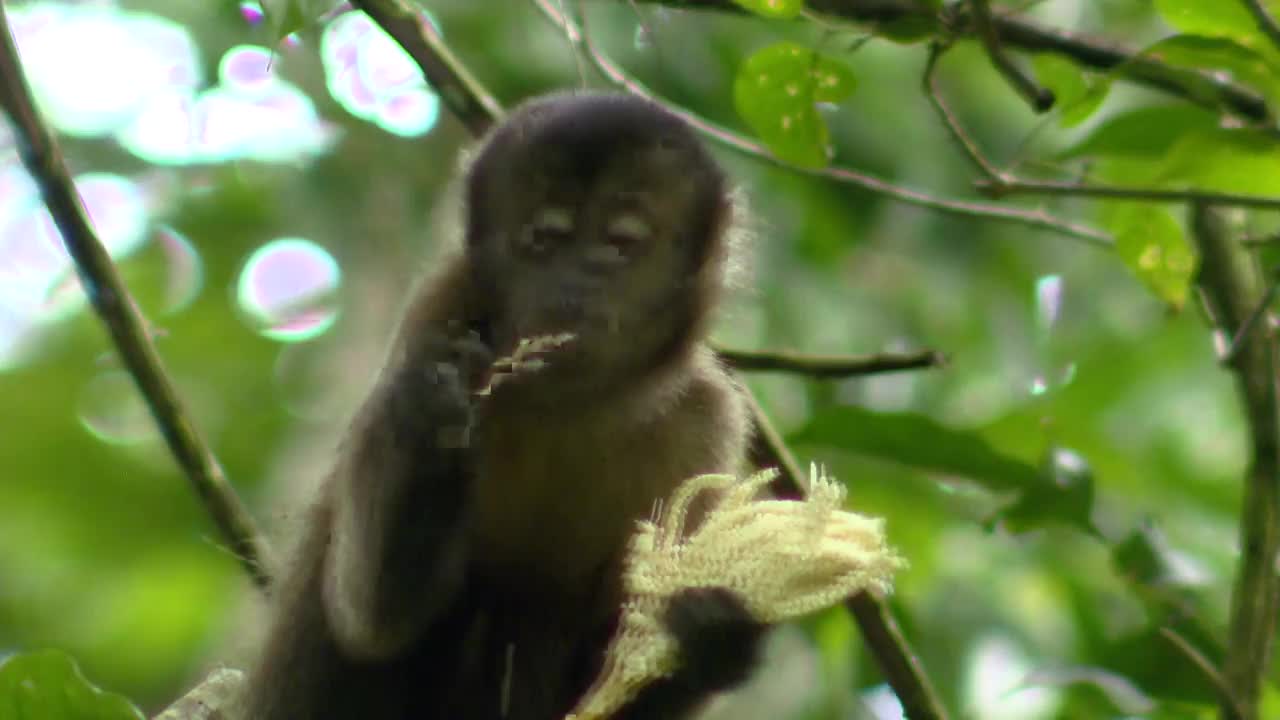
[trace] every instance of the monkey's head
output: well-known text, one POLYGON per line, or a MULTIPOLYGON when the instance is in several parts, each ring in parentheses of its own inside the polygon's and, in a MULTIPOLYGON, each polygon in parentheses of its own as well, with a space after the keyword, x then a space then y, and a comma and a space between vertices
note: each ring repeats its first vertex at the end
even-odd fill
POLYGON ((497 351, 510 351, 520 339, 565 332, 574 333, 575 341, 548 357, 547 375, 579 387, 594 388, 678 356, 705 333, 705 321, 722 288, 727 249, 725 234, 732 210, 725 177, 686 122, 659 106, 634 96, 611 94, 553 95, 524 104, 491 134, 473 162, 468 175, 466 248, 478 314, 497 351))

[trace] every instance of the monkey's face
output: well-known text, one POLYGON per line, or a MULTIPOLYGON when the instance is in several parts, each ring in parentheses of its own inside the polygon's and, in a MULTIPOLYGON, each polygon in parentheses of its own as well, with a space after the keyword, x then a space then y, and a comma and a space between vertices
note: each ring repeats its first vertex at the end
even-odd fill
POLYGON ((504 279, 495 288, 494 340, 504 350, 524 338, 567 332, 575 335, 574 341, 548 361, 554 366, 608 370, 622 361, 655 353, 687 313, 679 298, 690 274, 689 240, 681 230, 689 225, 691 189, 686 178, 670 177, 667 187, 655 183, 649 164, 631 157, 589 182, 571 182, 569 174, 536 177, 526 187, 518 209, 490 240, 492 246, 485 256, 493 277, 504 279))
POLYGON ((520 339, 568 332, 576 339, 547 357, 548 369, 538 375, 592 385, 603 379, 625 375, 657 359, 695 325, 713 298, 707 296, 702 273, 718 237, 726 202, 721 174, 682 122, 644 102, 607 97, 562 97, 525 109, 492 139, 475 163, 470 180, 468 246, 476 287, 483 293, 495 350, 509 352, 520 339))

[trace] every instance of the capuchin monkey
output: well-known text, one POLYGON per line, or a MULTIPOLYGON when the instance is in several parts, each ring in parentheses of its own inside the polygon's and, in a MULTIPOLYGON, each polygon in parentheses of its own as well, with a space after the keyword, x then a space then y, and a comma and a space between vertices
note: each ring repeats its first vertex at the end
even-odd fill
MULTIPOLYGON (((486 138, 466 173, 465 245, 418 289, 408 304, 379 380, 351 426, 311 516, 304 537, 275 594, 274 618, 242 699, 245 720, 560 720, 598 675, 620 614, 622 557, 636 525, 683 480, 702 473, 737 473, 744 463, 749 424, 740 390, 706 346, 707 325, 727 281, 732 205, 725 177, 685 122, 651 102, 627 95, 573 94, 544 97, 521 106, 486 138), (524 339, 572 337, 538 357, 541 368, 494 376, 494 359, 510 356, 524 339)), ((709 695, 744 681, 756 661, 764 627, 750 616, 737 596, 725 589, 693 589, 675 596, 663 619, 680 647, 676 672, 648 687, 615 718, 663 720, 689 717, 709 695)))

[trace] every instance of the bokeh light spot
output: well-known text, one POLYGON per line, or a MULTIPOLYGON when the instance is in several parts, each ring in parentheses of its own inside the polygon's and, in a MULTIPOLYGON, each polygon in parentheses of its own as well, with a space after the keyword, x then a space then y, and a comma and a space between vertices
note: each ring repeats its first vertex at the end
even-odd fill
POLYGON ((257 94, 265 90, 274 79, 272 68, 273 54, 265 48, 256 46, 243 45, 229 49, 223 56, 219 65, 219 80, 228 88, 250 94, 257 94))
POLYGON ((337 294, 341 281, 340 268, 332 256, 321 247, 307 240, 298 238, 281 238, 262 246, 250 256, 241 272, 236 291, 237 305, 251 319, 257 331, 267 337, 286 342, 304 341, 321 335, 333 325, 337 316, 337 294))
POLYGON ((378 125, 389 132, 405 137, 413 137, 423 134, 436 124, 440 109, 440 100, 436 94, 424 88, 417 88, 407 90, 388 100, 384 105, 377 119, 378 125))
POLYGON ((8 10, 30 84, 42 110, 53 125, 66 134, 84 137, 106 136, 130 121, 156 94, 175 89, 194 89, 201 80, 200 64, 194 44, 183 26, 160 16, 105 6, 33 3, 8 10))
POLYGON ((95 437, 109 444, 134 444, 146 441, 156 436, 155 426, 147 407, 131 377, 123 371, 113 370, 96 375, 82 390, 78 405, 78 417, 82 425, 95 437))
POLYGON ((186 308, 199 294, 204 282, 203 261, 193 245, 186 237, 170 227, 162 227, 157 229, 153 235, 155 245, 163 255, 166 261, 165 286, 163 304, 163 311, 167 314, 176 313, 186 308))
POLYGON ((265 13, 261 3, 251 0, 245 0, 239 4, 241 16, 245 21, 251 25, 256 25, 262 22, 265 17, 265 13))
MULTIPOLYGON (((326 25, 321 38, 321 53, 329 92, 349 113, 397 135, 413 137, 427 133, 437 124, 439 117, 439 98, 423 79, 417 66, 398 44, 361 12, 345 12, 326 25)), ((424 22, 435 23, 424 13, 424 22)))

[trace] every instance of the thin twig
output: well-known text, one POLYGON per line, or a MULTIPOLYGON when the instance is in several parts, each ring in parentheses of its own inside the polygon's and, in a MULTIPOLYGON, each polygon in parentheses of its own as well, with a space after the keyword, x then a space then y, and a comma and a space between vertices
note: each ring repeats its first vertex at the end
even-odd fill
MULTIPOLYGON (((1280 598, 1275 566, 1280 543, 1280 426, 1276 382, 1280 366, 1275 339, 1270 333, 1255 332, 1244 335, 1231 365, 1243 401, 1252 447, 1251 465, 1245 480, 1241 517, 1239 565, 1233 589, 1227 649, 1223 672, 1229 691, 1227 696, 1237 702, 1245 720, 1256 719, 1263 680, 1269 671, 1280 598)), ((1190 226, 1201 256, 1199 282, 1225 332, 1232 333, 1243 325, 1264 292, 1248 252, 1233 241, 1219 212, 1204 203, 1192 204, 1190 226)), ((1224 701, 1223 716, 1231 710, 1224 701)))
POLYGON ((143 397, 169 449, 204 504, 225 541, 259 587, 269 585, 267 565, 268 550, 251 517, 228 482, 214 454, 198 432, 163 367, 163 363, 146 330, 146 324, 106 250, 90 224, 52 133, 37 112, 18 57, 4 9, 0 6, 0 107, 10 117, 22 162, 35 181, 72 260, 88 298, 109 333, 119 355, 143 397))
POLYGON ((993 65, 1006 79, 1016 92, 1029 102, 1036 112, 1043 113, 1052 108, 1055 98, 1051 90, 1039 86, 1019 68, 1012 61, 1004 51, 997 31, 994 25, 988 0, 969 0, 974 27, 993 65))
MULTIPOLYGON (((872 654, 876 659, 886 680, 897 696, 906 716, 912 720, 945 720, 949 717, 919 659, 903 634, 885 600, 871 593, 861 592, 845 601, 845 605, 852 613, 872 654)), ((753 396, 746 393, 756 431, 750 453, 752 462, 760 468, 777 467, 781 474, 772 489, 780 497, 800 497, 807 482, 805 474, 778 432, 753 396)))
POLYGON ((662 101, 599 50, 574 22, 559 12, 552 0, 532 0, 548 19, 574 41, 585 44, 589 57, 604 77, 615 86, 637 95, 659 102, 712 140, 724 146, 797 173, 826 179, 863 188, 905 203, 945 213, 1015 223, 1072 237, 1101 248, 1110 248, 1114 243, 1109 235, 1091 227, 1067 221, 1040 210, 1026 210, 941 198, 897 185, 864 173, 841 167, 812 168, 796 166, 779 159, 761 144, 716 124, 690 111, 662 101))
POLYGON ((732 367, 740 371, 780 371, 820 378, 840 378, 917 369, 939 368, 947 363, 946 355, 930 350, 904 354, 878 354, 855 356, 825 356, 785 352, 764 352, 717 348, 718 355, 732 367))
POLYGON ((425 17, 406 6, 399 0, 351 0, 352 6, 364 12, 402 47, 420 68, 426 80, 440 95, 447 108, 476 136, 483 135, 503 114, 501 105, 475 79, 466 68, 452 53, 425 17))
POLYGON ((978 190, 994 197, 1021 195, 1073 196, 1164 202, 1200 202, 1214 205, 1271 210, 1280 210, 1280 197, 1231 193, 1206 190, 1193 190, 1111 185, 1098 183, 1082 183, 1004 178, 998 183, 985 179, 974 181, 978 190))
POLYGON ((1004 178, 1002 172, 986 159, 965 131, 954 114, 942 98, 936 82, 936 68, 941 57, 948 47, 933 42, 930 47, 922 82, 923 88, 933 107, 954 139, 958 142, 971 162, 994 184, 1001 185, 1004 178))
POLYGON ((1280 288, 1280 271, 1273 270, 1261 298, 1236 331, 1220 361, 1225 365, 1231 365, 1244 341, 1254 330, 1260 320, 1266 315, 1280 288))
POLYGON ((1264 6, 1261 0, 1241 0, 1254 19, 1258 26, 1260 31, 1264 33, 1276 47, 1280 49, 1280 25, 1264 6))
POLYGON ((1245 720, 1245 714, 1233 694, 1225 679, 1209 659, 1173 628, 1165 626, 1159 628, 1158 632, 1177 650, 1192 663, 1219 693, 1223 702, 1223 720, 1245 720))
MULTIPOLYGON (((1264 96, 1258 92, 1212 72, 1178 68, 1133 49, 1073 32, 1049 28, 1013 16, 997 15, 991 19, 999 40, 1004 47, 1029 52, 1048 52, 1067 56, 1082 65, 1104 71, 1112 71, 1129 80, 1170 93, 1190 102, 1215 108, 1221 107, 1258 125, 1270 124, 1273 114, 1264 96), (1200 89, 1211 90, 1208 96, 1200 89)), ((939 16, 932 4, 908 0, 809 0, 806 4, 810 10, 855 23, 877 25, 914 20, 939 23, 939 16)), ((640 2, 683 9, 696 9, 738 14, 747 12, 731 0, 634 0, 640 2)), ((949 31, 953 33, 966 31, 970 19, 960 15, 949 31)))

